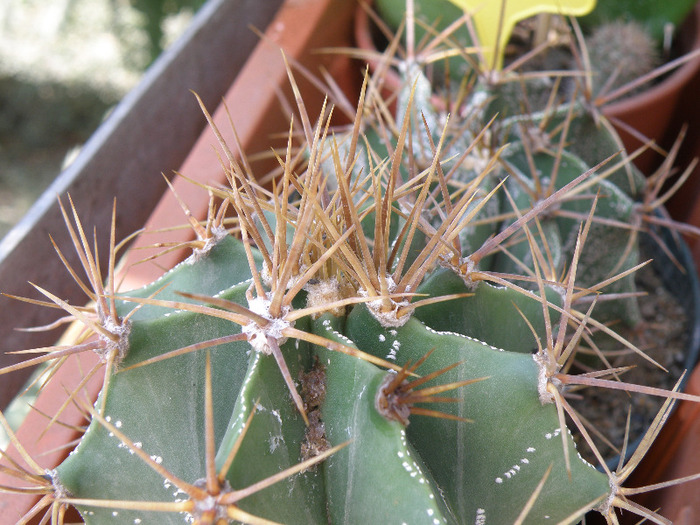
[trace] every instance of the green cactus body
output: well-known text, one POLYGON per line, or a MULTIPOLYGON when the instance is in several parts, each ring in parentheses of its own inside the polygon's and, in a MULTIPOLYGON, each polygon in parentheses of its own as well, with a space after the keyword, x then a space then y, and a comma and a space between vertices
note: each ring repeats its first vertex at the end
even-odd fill
MULTIPOLYGON (((406 436, 406 430, 399 422, 386 420, 375 408, 375 395, 387 372, 374 365, 318 346, 315 354, 326 371, 326 398, 321 409, 327 437, 334 446, 350 439, 350 444, 322 465, 325 476, 330 522, 350 524, 355 523, 455 523, 438 490, 406 436)), ((315 322, 316 331, 332 339, 351 344, 346 337, 334 330, 335 319, 325 316, 315 322)))
MULTIPOLYGON (((357 308, 348 318, 347 333, 360 347, 386 356, 395 350, 398 360, 417 361, 431 348, 437 349, 425 363, 426 374, 456 362, 462 363, 443 378, 450 381, 487 376, 484 380, 465 388, 457 403, 446 403, 440 410, 471 419, 471 423, 435 418, 414 418, 407 429, 407 436, 429 468, 462 523, 472 523, 479 519, 497 523, 513 523, 550 464, 555 465, 542 494, 528 516, 526 523, 539 523, 551 519, 557 522, 575 514, 578 509, 594 505, 604 500, 609 491, 608 478, 584 461, 573 459, 571 480, 562 462, 562 437, 555 406, 541 404, 537 391, 538 369, 531 355, 504 351, 474 339, 446 332, 436 332, 416 320, 394 330, 383 329, 363 308, 357 308)), ((573 450, 573 443, 565 430, 566 446, 573 450)))
MULTIPOLYGON (((525 503, 549 464, 559 462, 544 490, 547 496, 533 511, 559 518, 607 494, 607 477, 579 462, 574 462, 573 483, 566 491, 577 494, 569 506, 560 506, 564 469, 555 407, 541 405, 537 394, 538 369, 530 355, 499 351, 477 340, 431 330, 416 320, 398 329, 383 329, 364 307, 358 305, 347 319, 346 336, 340 334, 345 320, 326 315, 309 324, 301 318, 296 327, 397 363, 415 361, 433 347, 439 350, 426 363, 431 371, 463 360, 448 379, 452 381, 488 376, 479 386, 465 387, 458 403, 446 403, 441 410, 472 419, 472 423, 413 417, 407 430, 399 421, 387 421, 375 408, 376 391, 389 372, 360 359, 318 346, 312 351, 304 341, 289 340, 282 346, 292 377, 298 377, 316 361, 325 367, 325 398, 319 409, 329 445, 351 442, 323 464, 251 495, 239 504, 249 514, 284 523, 348 523, 469 523, 482 513, 499 524, 511 518, 498 513, 496 502, 509 497, 525 503), (496 449, 485 465, 476 450, 499 434, 515 434, 519 439, 496 449), (509 472, 520 466, 519 483, 508 483, 509 472), (485 406, 485 398, 501 397, 503 406, 485 406), (493 491, 502 488, 520 487, 517 493, 493 491), (504 410, 505 420, 493 417, 504 410), (514 428, 501 428, 507 420, 514 428), (498 389, 508 383, 507 393, 498 389)), ((206 478, 202 450, 205 428, 205 351, 192 352, 135 368, 130 366, 191 344, 241 333, 237 324, 209 315, 187 311, 168 311, 160 304, 145 304, 131 322, 128 352, 97 403, 106 419, 132 441, 129 445, 94 418, 80 445, 57 470, 57 479, 75 499, 179 502, 187 496, 135 453, 131 447, 138 447, 174 475, 191 483, 206 478)), ((306 429, 273 358, 252 350, 245 340, 218 345, 210 349, 217 464, 221 468, 245 426, 245 436, 225 478, 232 488, 246 487, 299 462, 306 429)), ((220 298, 245 305, 250 273, 240 244, 229 239, 196 260, 182 265, 138 294, 148 296, 167 281, 172 299, 180 297, 176 292, 197 286, 220 298), (217 280, 205 279, 199 269, 207 272, 219 267, 217 280), (227 269, 232 267, 244 275, 232 276, 227 269), (240 281, 222 292, 217 288, 240 281)), ((80 508, 87 523, 131 522, 142 523, 179 523, 193 519, 190 513, 164 513, 85 505, 80 508)), ((486 304, 490 295, 504 293, 503 305, 516 298, 524 310, 533 309, 532 317, 542 316, 540 303, 482 283, 483 292, 477 292, 477 304, 486 304)))
MULTIPOLYGON (((132 369, 128 368, 139 363, 205 340, 231 336, 240 332, 239 327, 226 320, 144 304, 132 318, 128 338, 128 351, 95 405, 103 408, 104 418, 127 435, 138 448, 142 448, 159 464, 164 462, 169 471, 180 477, 194 481, 203 477, 203 457, 200 451, 205 427, 203 407, 204 390, 204 352, 194 352, 132 369)), ((74 496, 84 498, 158 501, 173 501, 182 496, 174 485, 154 471, 112 432, 93 420, 79 446, 56 471, 62 485, 74 496)), ((239 242, 229 238, 195 261, 185 262, 152 285, 139 291, 144 297, 168 283, 163 295, 175 298, 175 291, 201 290, 234 301, 244 301, 250 272, 239 242), (212 267, 231 267, 236 273, 212 271, 212 267), (232 286, 231 279, 244 282, 232 286)), ((244 341, 218 345, 212 352, 215 432, 217 443, 221 440, 247 373, 249 345, 244 341)), ((88 523, 106 523, 111 518, 147 523, 154 518, 141 511, 87 508, 82 514, 88 523)), ((130 301, 121 307, 126 311, 135 307, 130 301)), ((171 522, 182 523, 182 516, 173 516, 171 522)))
MULTIPOLYGON (((544 331, 544 317, 542 305, 537 299, 526 296, 520 291, 482 281, 473 289, 469 288, 459 276, 450 270, 440 269, 426 279, 417 292, 437 297, 469 292, 472 296, 444 304, 439 303, 418 308, 415 317, 436 330, 456 332, 487 343, 498 348, 506 348, 513 352, 530 353, 537 349, 537 340, 544 331), (504 316, 509 319, 508 330, 500 329, 504 316)), ((547 300, 553 305, 561 305, 560 292, 550 288, 546 292, 547 300)), ((558 312, 550 306, 548 316, 554 323, 558 318, 558 312)))
MULTIPOLYGON (((247 373, 233 410, 227 431, 217 452, 219 467, 223 463, 244 427, 252 410, 257 409, 247 429, 239 451, 232 464, 227 477, 231 487, 238 488, 248 486, 299 462, 305 430, 305 424, 295 407, 289 401, 289 392, 273 357, 252 352, 247 373)), ((252 495, 241 502, 241 508, 254 515, 282 523, 299 524, 320 524, 327 523, 324 492, 324 480, 319 471, 308 470, 252 495)), ((294 377, 298 377, 299 371, 308 366, 309 350, 306 344, 295 345, 295 341, 288 341, 281 350, 295 357, 287 360, 290 370, 294 377)))

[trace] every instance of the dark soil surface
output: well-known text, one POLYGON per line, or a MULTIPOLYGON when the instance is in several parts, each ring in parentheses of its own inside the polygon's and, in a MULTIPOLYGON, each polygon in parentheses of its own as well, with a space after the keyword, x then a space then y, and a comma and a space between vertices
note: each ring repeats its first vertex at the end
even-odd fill
MULTIPOLYGON (((665 288, 650 264, 638 272, 636 281, 639 289, 648 293, 639 300, 643 320, 641 325, 633 328, 616 326, 616 331, 635 344, 649 357, 665 368, 667 372, 640 356, 629 351, 620 351, 620 344, 611 345, 618 351, 610 351, 608 358, 612 366, 635 366, 620 377, 626 383, 671 389, 684 371, 689 335, 688 319, 685 310, 674 295, 665 288)), ((575 409, 590 422, 593 428, 607 438, 618 450, 612 448, 599 439, 594 438, 599 449, 605 458, 615 457, 624 443, 627 415, 630 410, 629 442, 633 443, 643 436, 665 399, 638 393, 598 388, 589 388, 581 392, 583 398, 570 400, 575 409)), ((593 464, 598 464, 585 445, 580 445, 579 449, 583 456, 593 464)), ((604 369, 602 365, 593 365, 598 369, 604 369)))

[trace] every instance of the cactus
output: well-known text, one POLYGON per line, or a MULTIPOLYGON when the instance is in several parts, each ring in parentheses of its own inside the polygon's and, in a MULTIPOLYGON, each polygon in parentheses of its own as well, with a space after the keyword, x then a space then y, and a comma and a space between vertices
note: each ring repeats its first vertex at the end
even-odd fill
MULTIPOLYGON (((209 188, 212 203, 206 224, 191 221, 198 238, 188 259, 145 288, 118 294, 115 283, 116 246, 113 238, 105 280, 73 203, 63 214, 86 274, 68 266, 69 273, 93 301, 89 307, 72 306, 41 287, 46 301, 28 300, 63 309, 86 328, 76 345, 42 350, 45 355, 1 371, 47 362, 59 367, 64 356, 85 351, 97 352, 102 362, 89 375, 104 373, 101 395, 92 406, 74 391, 67 398, 83 409, 90 423, 70 456, 54 470, 43 470, 34 458, 25 457, 28 468, 12 462, 2 470, 32 484, 0 490, 43 494, 32 516, 47 508, 46 521, 61 523, 69 505, 77 508, 86 523, 529 523, 575 523, 589 510, 599 510, 609 523, 617 523, 616 509, 628 509, 661 524, 663 518, 627 499, 636 489, 623 486, 668 416, 672 399, 698 399, 681 393, 615 381, 622 370, 576 373, 577 346, 600 331, 639 354, 637 346, 614 333, 610 320, 638 323, 633 279, 649 196, 639 192, 640 179, 625 157, 608 159, 618 140, 609 126, 598 126, 577 100, 537 113, 512 112, 493 119, 496 107, 524 107, 499 99, 499 86, 485 79, 464 96, 466 111, 452 118, 432 107, 420 69, 407 64, 408 81, 393 122, 371 78, 366 76, 352 127, 330 131, 331 111, 324 107, 314 127, 300 102, 302 140, 290 125, 288 151, 278 159, 284 172, 272 189, 260 187, 246 163, 239 163, 222 142, 230 188, 209 188), (644 443, 612 473, 590 433, 564 395, 581 385, 625 390, 667 398, 644 443), (595 127, 598 149, 581 154, 571 147, 572 133, 595 127), (578 453, 571 433, 579 433, 599 464, 598 469, 578 453), (233 225, 225 219, 228 208, 236 211, 233 225)), ((24 449, 8 428, 15 449, 24 449)))
POLYGON ((610 91, 627 84, 653 71, 655 67, 660 66, 660 61, 654 40, 640 23, 632 21, 625 22, 615 21, 599 25, 586 40, 591 67, 595 73, 592 79, 597 93, 604 89, 610 91))

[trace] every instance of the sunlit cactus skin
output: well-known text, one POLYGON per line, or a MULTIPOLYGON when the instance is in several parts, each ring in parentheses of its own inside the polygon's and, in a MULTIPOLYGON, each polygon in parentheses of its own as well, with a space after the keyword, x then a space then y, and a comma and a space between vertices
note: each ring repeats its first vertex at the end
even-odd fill
MULTIPOLYGON (((386 329, 360 304, 345 318, 327 314, 312 322, 297 322, 311 333, 352 346, 397 363, 415 362, 432 348, 436 350, 419 369, 422 376, 458 362, 464 362, 439 378, 443 383, 490 376, 461 390, 458 403, 439 403, 441 411, 473 420, 468 422, 413 415, 407 428, 397 421, 388 421, 374 408, 378 387, 390 372, 364 360, 303 342, 287 341, 282 347, 293 378, 316 364, 324 369, 326 393, 319 410, 329 446, 352 442, 316 468, 283 481, 244 500, 239 507, 252 514, 284 523, 327 523, 329 512, 332 522, 384 521, 467 523, 482 510, 489 519, 505 523, 524 505, 552 460, 560 464, 549 480, 551 503, 542 502, 542 512, 558 520, 607 493, 607 477, 576 458, 573 481, 566 478, 555 407, 541 404, 537 392, 537 366, 530 355, 506 352, 479 341, 454 334, 433 331, 415 319, 398 328, 386 329), (494 442, 498 433, 505 441, 494 450, 493 464, 476 467, 482 454, 469 454, 467 443, 494 442), (515 442, 529 443, 509 465, 506 451, 516 446, 506 423, 517 427, 530 426, 515 442), (500 514, 502 497, 514 502, 510 514, 500 514), (560 501, 565 493, 577 494, 567 506, 560 501), (527 411, 511 397, 530 399, 527 411), (503 423, 490 415, 505 410, 503 423), (521 478, 504 483, 515 472, 522 472, 521 478), (495 394, 507 383, 508 396, 495 394), (525 415, 521 424, 514 423, 517 414, 525 415), (478 494, 470 504, 465 495, 478 494)), ((140 361, 195 343, 237 333, 234 323, 185 310, 155 314, 159 307, 147 304, 131 321, 129 349, 95 407, 102 407, 102 416, 171 474, 191 482, 206 478, 202 444, 205 440, 205 350, 130 369, 140 361)), ((210 350, 217 464, 224 461, 255 405, 258 411, 248 424, 246 436, 226 478, 231 487, 247 486, 300 461, 306 430, 273 358, 252 350, 246 341, 218 345, 210 350)), ((63 488, 76 499, 143 500, 173 502, 187 496, 142 460, 108 428, 95 418, 77 450, 56 470, 63 488)), ((196 262, 183 264, 165 277, 173 290, 201 286, 209 294, 246 305, 245 293, 249 286, 249 271, 232 275, 226 269, 246 263, 238 241, 228 238, 196 262), (201 283, 198 267, 211 269, 219 265, 217 283, 201 283), (224 284, 226 273, 232 286, 213 292, 224 284)), ((117 518, 127 521, 178 523, 191 519, 186 513, 158 514, 110 507, 105 509, 79 505, 87 523, 103 523, 117 518)), ((138 295, 146 295, 163 284, 158 281, 138 295)))
MULTIPOLYGON (((639 262, 638 236, 643 235, 645 181, 618 150, 619 139, 605 120, 597 120, 576 100, 529 114, 514 110, 526 104, 502 99, 503 87, 481 78, 464 96, 462 112, 454 115, 434 106, 429 85, 418 64, 408 63, 393 122, 372 78, 366 75, 353 126, 331 129, 328 107, 314 123, 299 103, 303 131, 290 124, 288 150, 278 156, 283 172, 272 189, 259 186, 253 173, 222 144, 230 188, 208 188, 212 204, 206 224, 195 223, 192 255, 149 286, 119 294, 114 287, 114 256, 104 285, 75 206, 64 214, 90 286, 69 269, 97 306, 79 310, 39 288, 48 299, 85 324, 98 341, 85 348, 101 353, 105 383, 97 400, 89 404, 78 391, 69 395, 90 420, 78 446, 56 470, 32 473, 53 521, 59 523, 71 504, 88 524, 123 523, 448 524, 575 523, 595 509, 614 525, 616 508, 632 509, 623 486, 648 443, 626 464, 611 473, 588 430, 564 397, 576 386, 611 386, 609 369, 580 374, 573 366, 579 343, 596 331, 615 337, 609 324, 620 320, 634 327, 640 322, 632 274, 639 262), (597 466, 585 461, 574 446, 573 432, 592 450, 597 466), (590 149, 571 139, 585 129, 590 149)), ((669 401, 648 433, 652 441, 668 414, 669 401)), ((655 513, 635 507, 635 512, 664 524, 655 513)), ((623 389, 649 394, 645 386, 623 385, 623 389)), ((693 397, 666 391, 668 399, 693 397)), ((638 351, 631 342, 620 339, 621 346, 638 351)))

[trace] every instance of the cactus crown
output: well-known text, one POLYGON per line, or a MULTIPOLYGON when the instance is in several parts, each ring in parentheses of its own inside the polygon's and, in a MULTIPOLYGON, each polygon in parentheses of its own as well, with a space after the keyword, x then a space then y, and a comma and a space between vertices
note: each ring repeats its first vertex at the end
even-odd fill
POLYGON ((104 374, 102 391, 94 407, 74 391, 67 397, 84 411, 89 423, 74 452, 54 470, 46 471, 31 457, 2 469, 33 484, 31 489, 0 487, 45 495, 32 514, 48 507, 52 522, 61 522, 68 506, 77 507, 86 523, 275 523, 512 523, 575 522, 593 508, 616 524, 615 508, 629 509, 662 524, 661 517, 630 502, 625 482, 668 415, 672 400, 691 396, 618 381, 624 370, 613 368, 597 341, 603 335, 643 357, 643 350, 615 333, 610 321, 640 322, 633 273, 640 267, 638 239, 647 234, 650 211, 663 201, 654 178, 646 183, 629 163, 611 126, 578 95, 556 104, 558 79, 544 108, 528 112, 528 77, 478 78, 446 97, 455 111, 436 110, 431 87, 416 61, 408 61, 394 117, 375 77, 365 76, 353 126, 332 128, 332 109, 324 106, 314 126, 300 101, 301 134, 290 124, 287 151, 278 157, 282 174, 271 188, 260 186, 250 168, 221 143, 229 187, 209 187, 212 205, 206 223, 190 220, 197 237, 190 257, 147 288, 117 294, 115 280, 116 245, 113 238, 105 280, 74 207, 63 213, 88 281, 70 266, 68 271, 92 302, 90 307, 72 306, 40 287, 46 305, 61 307, 86 328, 76 344, 47 349, 21 366, 47 362, 58 367, 68 355, 94 351, 100 360, 86 375, 104 374), (611 472, 590 431, 566 398, 569 392, 584 387, 615 388, 667 397, 644 442, 627 462, 611 472), (602 364, 598 370, 579 373, 581 346, 588 346, 602 364), (580 434, 600 470, 578 455, 570 432, 580 434))

